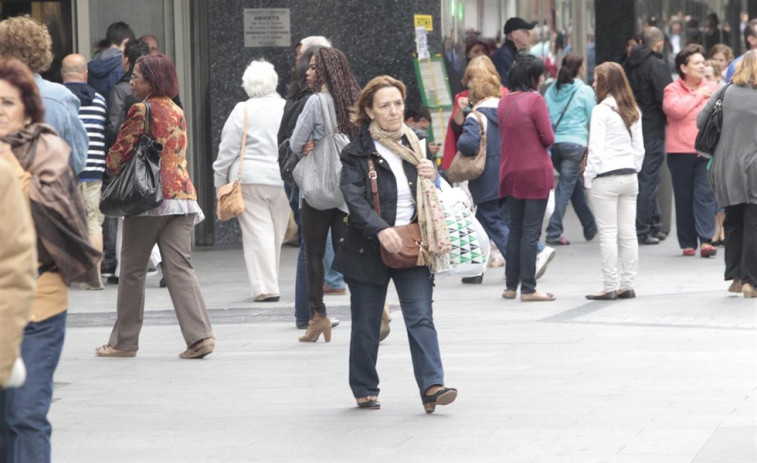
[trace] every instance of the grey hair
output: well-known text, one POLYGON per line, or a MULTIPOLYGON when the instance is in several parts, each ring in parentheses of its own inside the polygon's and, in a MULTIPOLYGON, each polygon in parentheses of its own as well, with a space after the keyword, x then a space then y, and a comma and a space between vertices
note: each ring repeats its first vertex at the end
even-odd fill
POLYGON ((310 47, 316 46, 328 48, 331 48, 332 46, 331 42, 324 36, 308 36, 300 41, 301 47, 301 52, 303 52, 310 47))
POLYGON ((250 98, 258 97, 270 94, 275 92, 278 81, 278 76, 272 64, 262 59, 252 61, 248 66, 245 71, 242 78, 242 86, 247 94, 250 98))

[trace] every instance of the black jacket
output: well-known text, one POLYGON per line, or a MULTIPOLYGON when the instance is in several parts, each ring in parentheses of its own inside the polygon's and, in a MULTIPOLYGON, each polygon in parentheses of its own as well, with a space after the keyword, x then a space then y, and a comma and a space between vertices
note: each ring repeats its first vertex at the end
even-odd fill
POLYGON ((673 81, 668 65, 662 59, 662 55, 655 52, 648 46, 641 46, 633 49, 631 53, 624 63, 624 67, 637 103, 642 113, 642 129, 644 138, 665 138, 666 117, 662 108, 664 88, 673 81))
MULTIPOLYGON (((346 231, 331 267, 335 270, 357 280, 375 284, 385 284, 389 277, 388 269, 380 259, 378 232, 393 225, 396 217, 397 195, 396 179, 389 165, 377 152, 367 127, 364 126, 355 140, 345 147, 341 154, 342 167, 341 178, 341 190, 349 210, 346 231), (375 212, 368 177, 368 156, 373 156, 376 170, 381 214, 380 218, 375 212)), ((417 169, 409 163, 403 160, 403 166, 413 197, 416 198, 417 169)))

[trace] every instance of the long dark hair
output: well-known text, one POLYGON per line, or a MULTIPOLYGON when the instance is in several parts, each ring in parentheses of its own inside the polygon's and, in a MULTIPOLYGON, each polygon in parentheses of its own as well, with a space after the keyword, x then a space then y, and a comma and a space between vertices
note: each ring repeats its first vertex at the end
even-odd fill
POLYGON ((576 53, 569 53, 564 56, 560 70, 559 70, 555 84, 558 91, 563 85, 572 83, 575 78, 577 77, 584 60, 582 56, 576 53))
POLYGON ((324 85, 333 98, 339 131, 354 139, 360 129, 351 123, 351 112, 353 107, 358 100, 361 90, 352 72, 346 56, 339 50, 335 48, 321 48, 314 53, 315 59, 315 68, 314 91, 319 92, 324 85))
POLYGON ((292 83, 287 96, 288 99, 298 99, 301 94, 309 90, 307 83, 306 76, 310 61, 315 52, 321 48, 320 46, 311 46, 302 52, 297 60, 292 83))

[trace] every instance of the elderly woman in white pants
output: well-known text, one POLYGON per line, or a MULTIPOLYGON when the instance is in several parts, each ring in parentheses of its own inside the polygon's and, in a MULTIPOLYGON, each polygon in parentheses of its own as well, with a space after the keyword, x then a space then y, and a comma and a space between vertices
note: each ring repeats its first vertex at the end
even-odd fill
POLYGON ((638 244, 635 227, 638 186, 637 174, 641 168, 644 156, 643 137, 641 127, 641 115, 622 67, 616 63, 609 62, 596 66, 594 84, 598 103, 592 111, 587 160, 583 183, 589 193, 599 233, 604 283, 604 290, 585 296, 591 300, 605 300, 626 299, 635 297, 633 285, 638 268, 638 244))
POLYGON ((241 179, 245 210, 238 218, 242 234, 245 261, 253 298, 257 302, 274 302, 279 300, 280 295, 278 283, 281 247, 287 227, 290 211, 277 161, 278 157, 277 133, 286 101, 275 92, 279 78, 272 64, 262 60, 250 62, 243 76, 243 87, 250 99, 236 105, 224 125, 217 159, 213 165, 215 173, 214 182, 216 188, 234 181, 239 173, 243 135, 246 139, 241 179))

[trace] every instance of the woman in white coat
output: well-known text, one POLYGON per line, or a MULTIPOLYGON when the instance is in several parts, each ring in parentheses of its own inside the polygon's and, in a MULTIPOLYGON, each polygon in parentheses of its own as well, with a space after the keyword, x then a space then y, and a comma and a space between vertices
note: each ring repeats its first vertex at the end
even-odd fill
POLYGON ((278 281, 281 248, 289 218, 289 207, 277 162, 278 156, 277 134, 286 101, 275 92, 279 78, 272 64, 262 60, 250 62, 243 76, 243 87, 250 99, 236 105, 224 125, 217 160, 212 164, 215 172, 214 183, 216 188, 234 181, 238 175, 243 136, 246 136, 243 167, 241 174, 242 191, 246 210, 238 217, 242 234, 245 261, 253 297, 256 302, 277 302, 280 296, 278 281))

